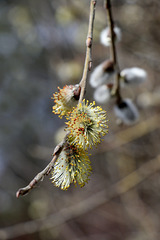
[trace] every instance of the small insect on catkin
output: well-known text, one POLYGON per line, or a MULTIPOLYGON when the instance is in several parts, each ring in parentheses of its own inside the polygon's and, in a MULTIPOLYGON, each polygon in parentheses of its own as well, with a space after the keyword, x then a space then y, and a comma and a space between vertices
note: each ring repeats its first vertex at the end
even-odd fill
POLYGON ((82 148, 86 150, 89 146, 90 149, 92 146, 97 144, 101 142, 101 138, 108 132, 108 128, 106 116, 106 111, 102 110, 102 108, 98 106, 95 106, 95 102, 89 104, 88 100, 85 104, 85 100, 82 101, 84 102, 77 104, 79 105, 75 108, 74 108, 69 117, 67 117, 68 122, 66 123, 67 125, 66 130, 70 132, 70 134, 73 143, 82 146, 82 148))
POLYGON ((54 101, 55 105, 52 108, 52 112, 56 114, 59 114, 60 119, 61 118, 69 113, 72 109, 74 107, 77 105, 79 98, 81 89, 79 85, 78 84, 76 85, 67 85, 62 88, 64 89, 60 89, 58 86, 58 92, 54 93, 53 96, 54 101))
POLYGON ((137 109, 136 107, 130 99, 123 99, 121 102, 116 105, 115 104, 114 110, 115 114, 119 120, 120 119, 124 124, 128 125, 131 125, 137 122, 139 118, 139 114, 137 109))
POLYGON ((145 81, 147 77, 147 74, 145 70, 137 67, 132 67, 134 68, 127 68, 123 70, 122 70, 120 74, 122 79, 125 82, 123 83, 127 85, 132 84, 139 84, 145 81))

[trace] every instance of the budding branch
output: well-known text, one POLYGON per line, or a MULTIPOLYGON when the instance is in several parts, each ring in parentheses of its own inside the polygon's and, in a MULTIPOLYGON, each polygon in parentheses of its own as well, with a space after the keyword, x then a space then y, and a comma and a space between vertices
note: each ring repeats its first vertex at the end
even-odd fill
POLYGON ((91 0, 90 5, 90 11, 89 22, 87 38, 86 43, 86 54, 84 66, 83 75, 81 80, 79 84, 81 88, 81 92, 79 100, 79 102, 82 102, 84 95, 86 86, 86 82, 88 73, 89 70, 90 72, 92 65, 92 56, 91 52, 92 48, 93 32, 94 22, 95 13, 95 9, 97 1, 93 0, 91 0))
MULTIPOLYGON (((84 95, 86 86, 86 82, 89 69, 90 71, 91 69, 92 62, 91 53, 92 42, 93 36, 93 29, 95 12, 96 0, 91 0, 90 5, 89 19, 88 32, 86 43, 86 55, 84 67, 83 74, 82 78, 79 84, 80 88, 81 86, 81 91, 80 95, 79 102, 82 102, 84 95)), ((34 177, 34 178, 26 187, 22 188, 19 189, 16 194, 16 197, 19 198, 19 196, 22 196, 26 194, 37 185, 37 183, 43 180, 45 176, 49 174, 53 168, 56 161, 64 147, 69 133, 67 133, 62 142, 56 146, 53 153, 53 157, 49 164, 39 173, 34 177)))
POLYGON ((109 0, 105 0, 104 3, 104 7, 105 7, 107 12, 108 22, 111 38, 111 57, 113 61, 114 65, 114 69, 116 72, 116 77, 114 86, 112 91, 112 95, 116 96, 117 98, 117 100, 118 104, 121 100, 120 89, 120 72, 117 58, 115 42, 116 36, 114 30, 114 22, 112 14, 112 10, 111 1, 109 0))
POLYGON ((53 157, 49 164, 44 168, 46 169, 44 169, 34 177, 34 178, 26 187, 22 188, 19 189, 16 194, 16 196, 18 199, 20 195, 24 195, 26 194, 37 185, 38 182, 43 180, 44 176, 48 175, 51 171, 53 167, 55 162, 59 156, 65 145, 67 137, 68 137, 68 133, 67 133, 62 142, 56 146, 53 153, 53 157))

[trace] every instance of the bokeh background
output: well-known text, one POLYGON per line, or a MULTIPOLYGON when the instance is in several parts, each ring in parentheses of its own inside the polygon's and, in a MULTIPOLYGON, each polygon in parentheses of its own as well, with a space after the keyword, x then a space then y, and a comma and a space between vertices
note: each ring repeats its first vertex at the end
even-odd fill
MULTIPOLYGON (((66 192, 55 187, 48 177, 26 196, 16 199, 15 193, 19 188, 27 185, 35 175, 43 169, 50 161, 52 152, 56 144, 63 138, 64 120, 60 120, 52 111, 53 100, 51 98, 58 86, 62 87, 66 84, 76 84, 81 80, 85 55, 85 44, 88 24, 89 0, 26 0, 0 0, 0 7, 0 239, 26 240, 30 239, 41 240, 71 240, 75 239, 82 240, 90 239, 111 240, 159 240, 160 218, 160 97, 160 86, 159 81, 160 67, 160 33, 159 29, 160 21, 160 16, 159 12, 160 4, 158 0, 113 0, 113 14, 115 21, 122 31, 122 40, 117 46, 118 59, 121 69, 135 66, 143 68, 147 71, 148 77, 146 82, 136 87, 123 89, 123 96, 131 98, 136 104, 140 113, 140 121, 135 125, 130 127, 126 126, 118 126, 113 112, 114 100, 108 104, 102 106, 108 111, 109 125, 109 132, 100 146, 91 151, 91 157, 93 171, 88 184, 83 188, 71 186, 66 192)), ((108 50, 99 44, 99 34, 107 23, 106 13, 103 7, 103 1, 99 0, 97 4, 94 31, 93 58, 93 67, 108 57, 108 50)), ((87 84, 86 98, 93 101, 93 89, 87 84)))

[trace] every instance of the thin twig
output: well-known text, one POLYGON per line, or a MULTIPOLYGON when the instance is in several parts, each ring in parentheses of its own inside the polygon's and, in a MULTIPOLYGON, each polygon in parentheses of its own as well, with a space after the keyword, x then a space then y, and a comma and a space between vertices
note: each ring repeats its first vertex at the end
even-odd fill
POLYGON ((90 3, 90 8, 89 21, 88 32, 86 42, 86 54, 84 66, 83 75, 81 80, 79 84, 81 88, 81 92, 79 100, 79 102, 82 102, 84 95, 86 87, 86 83, 88 72, 89 71, 91 70, 92 64, 91 49, 92 49, 93 31, 94 21, 95 13, 95 9, 97 1, 95 0, 91 0, 90 3))
POLYGON ((111 42, 111 49, 110 47, 111 53, 111 57, 113 61, 114 65, 114 69, 116 73, 115 83, 113 87, 112 94, 113 95, 117 97, 117 102, 119 102, 121 101, 120 88, 120 73, 119 66, 117 58, 116 47, 115 43, 116 37, 114 30, 114 22, 113 18, 112 11, 111 1, 109 0, 105 0, 104 3, 104 7, 105 7, 107 12, 108 22, 110 32, 111 42))
POLYGON ((55 162, 59 156, 65 145, 67 137, 68 137, 68 133, 67 133, 62 142, 56 146, 53 153, 53 157, 49 164, 44 168, 46 169, 44 169, 34 177, 34 178, 26 187, 22 188, 19 189, 16 194, 16 197, 19 198, 19 196, 22 196, 26 194, 37 185, 37 183, 43 180, 45 176, 49 174, 51 171, 53 167, 55 162))
MULTIPOLYGON (((82 102, 86 86, 86 82, 88 71, 89 70, 91 70, 92 61, 91 56, 91 51, 93 35, 93 28, 95 12, 96 0, 91 0, 90 7, 89 21, 88 32, 86 43, 87 48, 86 51, 86 55, 84 67, 83 75, 79 85, 80 85, 81 89, 80 97, 79 102, 82 102)), ((51 171, 54 166, 54 164, 65 145, 68 134, 69 133, 67 133, 63 141, 55 147, 52 160, 50 162, 46 167, 46 168, 36 175, 34 178, 26 187, 22 188, 19 189, 16 194, 17 198, 21 195, 23 195, 22 196, 26 194, 37 185, 38 182, 43 180, 44 176, 48 175, 51 171)))
POLYGON ((155 173, 160 170, 160 154, 157 157, 145 163, 140 167, 116 183, 112 185, 109 189, 105 189, 93 194, 86 199, 69 207, 61 209, 60 211, 49 216, 45 218, 34 220, 4 228, 0 228, 0 239, 6 240, 16 238, 28 234, 32 234, 39 231, 55 227, 64 223, 69 220, 80 216, 110 201, 114 198, 126 193, 134 188, 155 173))

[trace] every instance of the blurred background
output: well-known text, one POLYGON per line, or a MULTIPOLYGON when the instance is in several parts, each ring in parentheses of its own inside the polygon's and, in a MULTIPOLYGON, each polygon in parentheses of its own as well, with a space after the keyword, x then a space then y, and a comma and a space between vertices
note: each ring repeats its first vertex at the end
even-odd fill
MULTIPOLYGON (((20 188, 25 186, 49 163, 54 147, 63 139, 64 119, 60 120, 56 115, 52 114, 52 94, 57 90, 57 86, 62 87, 67 84, 76 84, 81 80, 85 55, 85 44, 88 26, 89 0, 44 0, 0 0, 0 7, 0 145, 0 239, 26 240, 30 239, 41 240, 71 240, 75 239, 82 240, 90 239, 111 240, 157 240, 160 227, 160 117, 160 85, 159 81, 160 67, 160 33, 159 29, 160 19, 159 10, 160 4, 159 0, 125 0, 113 1, 113 14, 115 21, 122 31, 122 40, 117 46, 118 59, 121 69, 131 67, 141 67, 147 71, 148 77, 146 82, 136 87, 123 89, 123 96, 131 98, 136 104, 140 113, 140 121, 135 125, 130 127, 117 125, 113 111, 114 101, 102 106, 108 111, 109 125, 109 132, 100 146, 91 151, 91 159, 93 170, 89 183, 83 188, 72 186, 66 191, 55 188, 48 177, 26 196, 16 199, 16 191, 20 188)), ((103 1, 99 0, 97 4, 94 30, 93 59, 93 68, 108 57, 108 50, 99 43, 99 35, 101 31, 107 24, 106 12, 103 8, 103 1)), ((93 102, 93 90, 88 84, 85 98, 93 102)))

